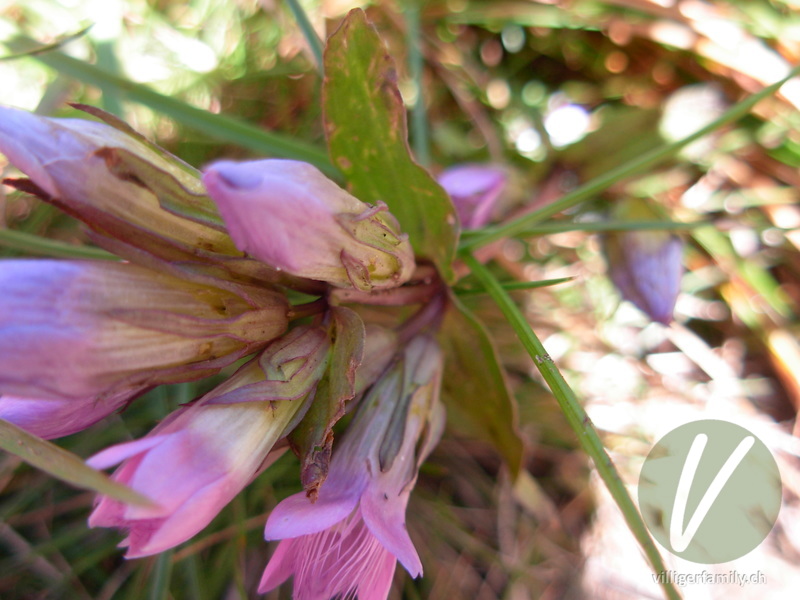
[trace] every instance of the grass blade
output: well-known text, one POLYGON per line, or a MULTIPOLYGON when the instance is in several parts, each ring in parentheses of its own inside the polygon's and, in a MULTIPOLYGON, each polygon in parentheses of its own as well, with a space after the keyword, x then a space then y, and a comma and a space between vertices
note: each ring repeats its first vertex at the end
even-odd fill
POLYGON ((99 248, 68 244, 24 232, 6 229, 0 229, 0 245, 18 251, 39 255, 62 258, 98 259, 107 260, 119 260, 116 256, 99 248))
MULTIPOLYGON (((554 395, 585 452, 591 457, 600 475, 621 511, 631 531, 636 538, 655 572, 662 574, 666 569, 661 557, 640 515, 588 416, 541 342, 521 312, 490 270, 478 261, 468 252, 462 257, 472 273, 486 289, 511 325, 554 395)), ((680 595, 672 583, 666 581, 661 584, 667 597, 671 600, 679 599, 680 595)))
POLYGON ((309 46, 318 70, 322 75, 324 71, 323 54, 323 44, 313 27, 306 13, 298 0, 285 0, 289 7, 309 46))
POLYGON ((230 116, 211 113, 157 92, 144 85, 135 83, 108 73, 93 65, 57 52, 49 52, 32 57, 62 74, 103 90, 116 90, 122 98, 140 103, 159 113, 170 117, 179 123, 221 141, 235 144, 264 154, 305 161, 314 165, 329 175, 338 176, 338 170, 331 165, 325 150, 289 136, 264 130, 254 125, 230 116))
POLYGON ((153 502, 130 488, 111 479, 102 473, 93 469, 87 465, 77 456, 48 441, 43 440, 0 418, 0 448, 17 456, 29 464, 46 472, 54 477, 78 487, 95 491, 126 503, 142 506, 151 506, 153 502))
POLYGON ((786 77, 737 103, 717 119, 681 140, 659 147, 588 182, 549 205, 499 226, 486 230, 480 234, 462 243, 460 250, 465 251, 480 247, 499 239, 517 235, 525 231, 530 226, 559 213, 592 197, 607 189, 618 181, 653 167, 669 159, 690 143, 711 133, 720 127, 746 116, 759 101, 775 93, 790 79, 800 73, 800 65, 791 70, 786 77))

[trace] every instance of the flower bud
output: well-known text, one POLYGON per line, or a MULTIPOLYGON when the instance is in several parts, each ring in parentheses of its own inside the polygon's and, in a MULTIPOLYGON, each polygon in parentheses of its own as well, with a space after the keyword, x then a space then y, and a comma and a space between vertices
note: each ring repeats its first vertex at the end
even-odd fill
POLYGON ((282 277, 266 265, 243 257, 227 233, 216 206, 208 197, 197 170, 148 141, 111 115, 90 107, 81 107, 111 124, 79 119, 48 118, 0 105, 0 152, 31 180, 6 179, 5 183, 35 194, 91 226, 94 241, 119 255, 149 267, 160 266, 159 260, 190 267, 200 263, 206 271, 212 266, 223 271, 222 277, 273 282, 280 281, 282 277))
POLYGON ((373 207, 363 203, 339 187, 311 165, 298 161, 269 159, 238 163, 227 161, 214 163, 205 169, 203 179, 210 195, 216 203, 235 242, 240 249, 277 268, 300 277, 324 281, 337 287, 367 290, 399 286, 410 278, 415 266, 413 252, 406 235, 402 234, 396 220, 382 203, 373 207))
POLYGON ((126 263, 21 259, 0 261, 0 374, 0 393, 27 398, 98 400, 119 395, 132 396, 153 385, 190 380, 216 373, 220 368, 259 348, 286 330, 288 305, 280 293, 263 289, 248 290, 247 299, 229 291, 187 282, 126 263))
MULTIPOLYGON (((679 236, 663 231, 631 231, 606 234, 604 241, 604 248, 609 267, 609 275, 624 299, 629 300, 653 320, 666 325, 671 322, 674 308, 680 289, 680 284, 683 271, 682 258, 683 244, 679 236)), ((622 203, 617 207, 616 216, 624 220, 652 220, 655 214, 640 201, 632 201, 622 203)))
POLYGON ((128 547, 127 557, 132 558, 161 552, 185 541, 205 527, 231 499, 282 452, 273 450, 275 443, 283 437, 312 399, 321 375, 318 369, 315 375, 297 368, 298 357, 315 364, 326 365, 330 344, 326 330, 317 327, 300 326, 270 345, 259 358, 251 360, 227 381, 210 392, 196 403, 179 409, 142 439, 114 446, 99 453, 87 461, 93 468, 106 468, 124 461, 112 477, 153 500, 154 506, 129 505, 102 495, 89 519, 90 526, 119 527, 128 530, 128 537, 121 545, 128 547), (214 402, 221 397, 268 382, 275 377, 295 381, 296 388, 302 388, 301 395, 292 400, 246 402, 231 404, 214 402))
POLYGON ((477 229, 489 223, 496 205, 507 183, 506 173, 497 167, 475 164, 464 164, 455 166, 445 170, 438 176, 438 182, 450 196, 457 211, 463 229, 477 229))

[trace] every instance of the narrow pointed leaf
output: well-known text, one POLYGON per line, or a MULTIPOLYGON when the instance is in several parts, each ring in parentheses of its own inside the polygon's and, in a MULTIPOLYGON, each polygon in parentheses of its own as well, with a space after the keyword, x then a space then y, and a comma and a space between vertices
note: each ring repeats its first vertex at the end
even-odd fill
POLYGON ((313 402, 305 416, 288 437, 290 444, 301 460, 301 482, 309 497, 315 499, 319 488, 327 476, 331 456, 333 440, 332 428, 345 413, 345 404, 355 396, 355 374, 363 358, 365 335, 365 327, 360 317, 352 310, 342 307, 333 307, 331 311, 333 318, 334 337, 332 353, 328 369, 318 386, 313 402))
POLYGON ((17 456, 29 464, 61 480, 80 488, 91 490, 129 504, 140 505, 151 505, 152 501, 127 487, 113 481, 104 474, 89 467, 77 456, 47 441, 43 440, 0 418, 0 448, 17 456))

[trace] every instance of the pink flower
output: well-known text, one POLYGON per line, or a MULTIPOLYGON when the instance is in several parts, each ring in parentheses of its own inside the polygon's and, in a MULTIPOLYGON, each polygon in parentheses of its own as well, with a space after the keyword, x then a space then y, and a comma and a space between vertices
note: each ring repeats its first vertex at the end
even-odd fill
POLYGON ((246 299, 226 290, 187 282, 134 265, 104 261, 72 261, 15 259, 0 261, 0 383, 0 394, 23 398, 81 401, 89 411, 100 406, 114 410, 108 399, 131 399, 150 386, 205 377, 262 346, 286 330, 288 305, 280 293, 260 289, 246 299))
POLYGON ((91 467, 103 469, 124 461, 112 478, 154 500, 155 506, 129 505, 102 495, 89 519, 89 526, 119 527, 128 531, 128 536, 120 545, 128 547, 127 558, 134 558, 161 552, 189 539, 207 525, 227 503, 280 453, 272 452, 275 444, 294 425, 313 394, 329 355, 330 343, 326 330, 315 327, 300 326, 268 347, 262 356, 247 363, 230 379, 213 390, 195 404, 176 411, 144 438, 108 448, 86 461, 91 467), (248 401, 231 404, 214 404, 232 393, 249 400, 246 390, 258 390, 270 383, 266 373, 278 373, 282 379, 278 382, 291 389, 295 399, 270 402, 268 396, 262 395, 263 402, 248 401), (304 370, 303 363, 310 363, 313 368, 304 370))
POLYGON ((475 229, 484 226, 491 220, 493 211, 505 187, 507 180, 505 173, 497 167, 475 164, 464 164, 455 166, 445 170, 438 176, 438 182, 451 197, 464 229, 475 229))
POLYGON ((268 159, 238 163, 222 160, 205 169, 203 180, 210 196, 216 202, 234 241, 240 249, 269 264, 296 276, 325 281, 335 286, 365 290, 399 286, 410 278, 415 266, 413 252, 406 235, 401 233, 397 221, 386 209, 385 204, 372 207, 358 200, 326 177, 313 166, 299 161, 268 159))
POLYGON ((0 397, 0 418, 14 424, 30 433, 45 439, 51 439, 71 435, 96 423, 127 404, 129 393, 100 399, 91 398, 78 400, 70 399, 46 399, 22 398, 5 395, 0 397))
POLYGON ((679 294, 683 268, 682 260, 683 244, 679 237, 663 232, 625 232, 606 236, 604 247, 609 264, 609 275, 624 299, 629 300, 654 321, 667 325, 672 321, 674 308, 679 294))
POLYGON ((303 492, 285 499, 271 512, 265 531, 265 538, 282 540, 264 573, 259 588, 263 594, 294 575, 294 597, 298 600, 357 596, 363 600, 386 599, 397 559, 414 578, 422 573, 422 564, 405 527, 405 510, 421 464, 438 440, 443 426, 443 408, 438 399, 442 365, 440 349, 432 338, 421 336, 411 341, 395 363, 365 396, 344 438, 335 451, 327 480, 320 489, 317 501, 312 504, 303 492))
MULTIPOLYGON (((667 325, 672 321, 674 308, 679 294, 683 268, 682 260, 683 244, 679 237, 667 231, 623 231, 608 233, 603 237, 603 245, 609 268, 609 275, 624 299, 630 301, 654 321, 667 325)), ((622 221, 636 221, 659 220, 659 213, 643 200, 634 197, 617 200, 612 211, 613 217, 622 221)))

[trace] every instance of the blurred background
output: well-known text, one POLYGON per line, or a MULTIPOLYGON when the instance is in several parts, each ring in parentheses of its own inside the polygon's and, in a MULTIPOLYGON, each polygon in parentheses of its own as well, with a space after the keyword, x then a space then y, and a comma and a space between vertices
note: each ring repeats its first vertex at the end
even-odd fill
MULTIPOLYGON (((524 233, 481 249, 481 256, 506 280, 572 279, 556 286, 513 292, 548 351, 573 385, 634 496, 640 466, 655 441, 679 424, 704 417, 741 422, 771 448, 781 469, 784 500, 778 523, 761 547, 732 564, 695 565, 664 554, 669 567, 684 573, 712 570, 764 574, 766 583, 746 586, 696 584, 681 588, 685 598, 791 598, 800 590, 800 474, 795 420, 800 396, 800 346, 797 339, 800 295, 800 173, 800 82, 793 80, 734 125, 727 125, 643 174, 617 179, 588 201, 524 233), (637 202, 682 241, 682 275, 673 321, 665 326, 623 298, 608 274, 623 257, 604 249, 619 235, 621 207, 637 202)), ((566 193, 713 120, 734 103, 786 75, 800 57, 800 3, 793 0, 734 2, 687 0, 609 0, 360 2, 299 1, 319 37, 330 35, 350 8, 363 6, 397 62, 400 89, 409 111, 411 145, 418 159, 436 173, 459 163, 485 163, 503 168, 509 181, 493 214, 497 222, 546 206, 566 193)), ((79 116, 68 101, 101 106, 198 168, 218 156, 241 158, 260 155, 246 136, 214 131, 203 113, 223 114, 324 150, 320 103, 321 80, 292 4, 279 1, 0 0, 0 102, 53 116, 79 116)), ((423 470, 407 523, 425 564, 425 576, 413 582, 399 568, 392 599, 662 598, 630 532, 512 330, 487 296, 466 293, 463 300, 482 317, 494 335, 519 405, 519 427, 529 448, 525 472, 512 482, 495 450, 453 426, 423 470)), ((299 488, 295 458, 287 455, 249 487, 203 533, 171 553, 129 562, 121 557, 119 533, 85 527, 93 495, 70 488, 3 454, 0 458, 0 597, 5 599, 68 598, 251 599, 270 553, 261 531, 270 507, 299 488)), ((50 206, 0 185, 0 257, 47 253, 32 237, 86 245, 82 226, 50 206)), ((215 380, 157 389, 127 411, 59 444, 84 457, 114 442, 143 436, 157 419, 213 386, 215 380)), ((289 585, 264 597, 290 598, 289 585)), ((670 285, 655 274, 655 293, 670 285)), ((0 157, 0 175, 14 174, 0 157)))

